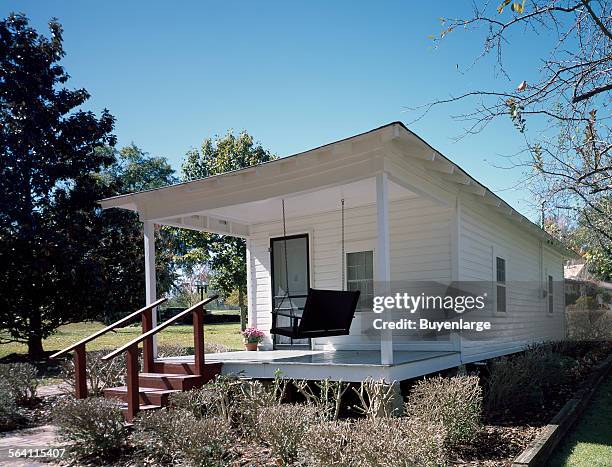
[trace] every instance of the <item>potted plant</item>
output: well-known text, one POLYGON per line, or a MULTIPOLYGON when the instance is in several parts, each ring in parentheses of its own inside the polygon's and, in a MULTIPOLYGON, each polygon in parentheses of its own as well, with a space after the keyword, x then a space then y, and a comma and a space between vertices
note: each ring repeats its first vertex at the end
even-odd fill
POLYGON ((241 332, 243 337, 246 350, 251 351, 256 351, 259 343, 263 341, 264 335, 263 331, 256 328, 248 328, 241 332))

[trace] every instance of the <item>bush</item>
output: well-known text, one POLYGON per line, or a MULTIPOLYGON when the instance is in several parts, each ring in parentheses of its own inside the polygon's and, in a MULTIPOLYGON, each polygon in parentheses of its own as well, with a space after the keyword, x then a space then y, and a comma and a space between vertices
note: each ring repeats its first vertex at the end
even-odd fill
POLYGON ((282 404, 275 406, 262 408, 258 413, 257 432, 261 440, 269 446, 273 455, 278 457, 287 464, 295 460, 297 456, 299 446, 311 425, 318 421, 317 411, 314 408, 303 405, 282 404))
POLYGON ((416 383, 409 396, 405 408, 407 417, 438 424, 444 427, 447 446, 454 446, 471 439, 477 434, 480 429, 483 396, 478 377, 474 376, 457 376, 450 378, 437 377, 424 379, 416 383))
POLYGON ((486 394, 486 405, 488 410, 493 411, 507 409, 533 409, 542 404, 547 395, 570 381, 576 363, 574 359, 553 352, 551 345, 539 345, 527 349, 523 353, 500 358, 492 363, 486 394))
POLYGON ((343 467, 356 465, 357 460, 351 458, 352 454, 349 447, 352 437, 351 423, 344 421, 325 421, 310 426, 299 446, 299 457, 306 465, 316 467, 343 467))
POLYGON ((215 353, 226 352, 230 351, 230 348, 222 344, 215 343, 209 342, 205 342, 205 353, 215 353))
POLYGON ((91 459, 98 459, 106 461, 113 460, 120 456, 126 447, 127 431, 122 413, 116 402, 101 398, 75 399, 67 398, 54 408, 53 418, 58 429, 57 433, 60 440, 68 442, 69 446, 69 452, 75 457, 82 460, 91 459))
POLYGON ((134 431, 131 437, 133 446, 143 462, 155 465, 175 465, 179 463, 200 466, 217 466, 229 464, 231 457, 228 452, 232 444, 233 436, 226 420, 219 417, 203 418, 196 418, 191 412, 184 410, 168 410, 164 409, 143 414, 135 420, 134 431))
POLYGON ((352 388, 358 399, 358 403, 353 408, 359 413, 369 418, 398 416, 401 415, 401 395, 396 390, 395 383, 390 384, 382 380, 375 380, 368 378, 360 384, 359 388, 352 388))
POLYGON ((584 310, 594 310, 599 308, 598 302, 593 296, 584 295, 577 298, 575 302, 575 307, 584 310))
POLYGON ((0 431, 6 431, 14 429, 22 422, 23 418, 16 403, 14 395, 10 386, 6 381, 0 379, 0 431))
POLYGON ((351 458, 359 459, 358 466, 383 466, 392 465, 397 467, 438 465, 443 462, 444 454, 444 442, 445 438, 444 429, 441 425, 420 420, 412 420, 406 417, 397 418, 360 419, 353 425, 350 447, 351 458))
POLYGON ((265 385, 260 381, 241 379, 230 376, 219 376, 214 382, 210 383, 199 389, 174 394, 169 398, 172 406, 189 411, 196 417, 218 416, 223 418, 242 435, 248 438, 255 433, 254 428, 257 424, 259 411, 263 408, 279 404, 284 394, 286 383, 277 377, 270 385, 265 385))
POLYGON ((18 404, 28 404, 35 400, 36 396, 36 391, 38 384, 37 376, 38 372, 34 365, 27 363, 13 363, 0 365, 0 380, 4 381, 8 386, 13 396, 14 401, 18 404))
POLYGON ((590 308, 592 309, 585 309, 569 310, 566 312, 568 335, 569 339, 577 341, 604 341, 612 339, 612 313, 610 310, 590 308))
POLYGON ((333 381, 326 379, 324 380, 311 382, 304 380, 294 380, 292 383, 295 388, 305 399, 307 404, 316 408, 322 418, 329 420, 338 420, 340 413, 344 396, 351 384, 340 381, 333 381))
POLYGON ((439 424, 399 417, 400 418, 367 418, 358 420, 352 423, 347 421, 325 422, 312 425, 306 433, 300 446, 299 456, 307 465, 319 467, 381 467, 390 465, 397 467, 438 465, 444 461, 444 428, 439 424))
POLYGON ((187 391, 174 393, 170 395, 170 406, 174 408, 187 411, 197 418, 219 415, 218 404, 219 395, 214 388, 206 384, 204 387, 187 391))
MULTIPOLYGON (((125 358, 118 357, 104 362, 102 358, 113 350, 113 349, 86 352, 86 375, 88 391, 91 396, 97 397, 103 395, 103 390, 107 388, 125 385, 126 365, 125 358)), ((70 388, 70 392, 74 395, 75 385, 75 369, 73 360, 68 360, 63 365, 60 377, 65 384, 70 388)))
POLYGON ((165 343, 158 345, 158 357, 163 358, 175 356, 186 356, 194 353, 193 351, 182 345, 177 343, 165 343))

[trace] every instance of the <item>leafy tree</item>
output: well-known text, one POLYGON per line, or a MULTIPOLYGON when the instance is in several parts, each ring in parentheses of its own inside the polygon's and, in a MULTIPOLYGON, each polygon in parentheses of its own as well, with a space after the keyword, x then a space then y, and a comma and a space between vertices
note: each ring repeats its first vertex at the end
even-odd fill
POLYGON ((45 37, 29 26, 28 18, 20 14, 12 14, 0 23, 0 329, 4 330, 3 339, 26 342, 30 356, 37 357, 43 353, 42 340, 62 324, 88 316, 94 305, 86 292, 95 288, 97 261, 91 254, 98 241, 89 221, 96 210, 96 200, 109 193, 95 174, 114 161, 110 154, 94 151, 96 147, 116 144, 112 134, 114 119, 105 109, 98 119, 93 113, 78 109, 90 97, 85 89, 70 90, 65 87, 68 76, 59 62, 64 55, 61 26, 55 19, 49 22, 50 38, 45 37))
MULTIPOLYGON (((99 240, 92 253, 97 261, 99 284, 91 293, 96 295, 99 306, 92 312, 92 316, 107 323, 115 321, 129 312, 141 307, 145 301, 145 286, 143 232, 143 226, 136 213, 117 209, 112 209, 103 212, 92 221, 92 226, 99 240)), ((114 163, 100 174, 101 181, 114 194, 152 189, 171 184, 177 181, 173 170, 164 157, 154 157, 143 151, 133 143, 118 151, 109 147, 101 148, 97 151, 110 152, 115 159, 114 163)), ((156 229, 156 272, 158 297, 169 291, 176 277, 173 260, 174 241, 170 230, 156 229)))
MULTIPOLYGON (((500 0, 492 4, 488 2, 475 3, 473 13, 464 18, 442 18, 443 29, 438 40, 446 39, 457 31, 484 32, 484 46, 481 56, 494 55, 497 67, 508 83, 492 89, 475 89, 458 96, 433 102, 423 107, 427 112, 432 106, 465 100, 474 101, 474 109, 456 116, 467 124, 467 134, 482 131, 491 121, 501 118, 509 118, 526 142, 523 151, 511 158, 511 165, 525 168, 525 181, 529 182, 536 196, 550 212, 563 212, 580 228, 588 228, 597 239, 598 247, 610 254, 612 242, 612 221, 601 200, 612 196, 612 139, 610 121, 610 93, 612 89, 612 3, 598 0, 500 0), (541 44, 551 40, 551 47, 537 69, 521 69, 519 74, 510 68, 504 54, 507 47, 516 47, 514 40, 518 36, 541 44)), ((530 50, 521 50, 526 55, 530 50)))
POLYGON ((609 196, 598 200, 598 210, 586 208, 579 216, 577 222, 568 223, 558 218, 548 218, 545 223, 545 228, 547 232, 556 237, 575 250, 580 252, 586 261, 589 271, 600 280, 607 281, 612 281, 612 242, 606 242, 605 238, 598 235, 589 225, 609 223, 612 216, 612 200, 609 196), (601 216, 600 212, 606 213, 601 216))
POLYGON ((165 157, 153 156, 139 148, 132 141, 132 143, 116 152, 114 148, 104 148, 105 151, 112 151, 115 156, 115 163, 105 172, 109 183, 116 183, 115 190, 121 193, 141 191, 157 188, 178 182, 174 170, 170 165, 165 157))
MULTIPOLYGON (((247 311, 245 302, 246 280, 246 245, 243 239, 219 235, 201 233, 183 230, 177 233, 179 257, 178 262, 187 270, 194 265, 206 261, 212 270, 211 287, 227 297, 237 289, 243 329, 246 324, 247 311)), ((269 161, 275 158, 270 152, 254 141, 253 137, 244 131, 236 136, 230 131, 224 136, 213 140, 208 138, 203 141, 200 149, 193 149, 188 152, 182 168, 183 180, 188 181, 238 169, 269 161)))

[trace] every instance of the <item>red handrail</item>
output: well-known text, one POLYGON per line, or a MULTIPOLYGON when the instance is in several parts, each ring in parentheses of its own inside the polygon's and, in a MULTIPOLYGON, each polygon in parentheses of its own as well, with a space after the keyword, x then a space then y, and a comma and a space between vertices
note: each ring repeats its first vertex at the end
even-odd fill
POLYGON ((205 368, 204 355, 204 336, 203 327, 204 305, 209 303, 218 298, 218 295, 214 295, 181 312, 154 328, 133 339, 127 343, 103 357, 103 360, 109 360, 126 351, 127 367, 127 376, 126 380, 127 390, 127 409, 126 420, 131 421, 139 410, 139 392, 138 369, 138 344, 150 338, 154 335, 185 316, 190 313, 193 313, 194 340, 194 353, 195 373, 203 377, 205 368))
MULTIPOLYGON (((75 351, 74 359, 75 367, 75 392, 77 398, 82 399, 87 397, 86 368, 86 355, 85 348, 86 344, 114 329, 129 322, 136 317, 141 315, 142 323, 142 332, 147 333, 152 327, 152 310, 167 300, 166 298, 162 298, 134 312, 127 316, 60 351, 52 355, 51 358, 56 358, 73 350, 75 351)), ((148 339, 145 343, 143 350, 143 357, 147 371, 153 368, 153 344, 152 339, 148 339)))

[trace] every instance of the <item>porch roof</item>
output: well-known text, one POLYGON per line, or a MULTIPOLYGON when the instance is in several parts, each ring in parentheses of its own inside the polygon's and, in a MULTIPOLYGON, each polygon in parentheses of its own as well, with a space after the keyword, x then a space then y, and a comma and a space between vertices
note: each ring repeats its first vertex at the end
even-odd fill
MULTIPOLYGON (((250 167, 175 185, 105 198, 99 202, 104 209, 116 207, 138 212, 141 219, 169 225, 238 236, 248 236, 248 224, 254 223, 254 208, 287 197, 300 195, 303 208, 313 205, 311 192, 319 192, 318 199, 339 199, 338 187, 342 185, 341 194, 348 192, 372 191, 368 184, 376 173, 385 170, 384 154, 391 151, 424 165, 426 169, 440 176, 442 180, 456 191, 467 192, 483 204, 491 207, 543 240, 551 247, 561 251, 568 257, 577 257, 576 253, 567 249, 563 245, 438 151, 400 122, 393 122, 378 128, 306 151, 250 167), (229 207, 234 215, 227 216, 229 207)), ((410 190, 391 184, 390 200, 410 194, 410 190)))

